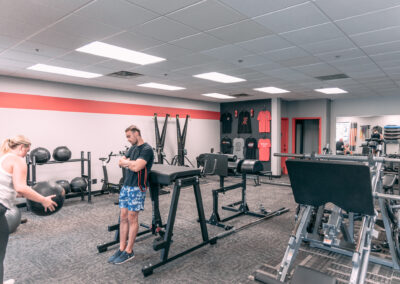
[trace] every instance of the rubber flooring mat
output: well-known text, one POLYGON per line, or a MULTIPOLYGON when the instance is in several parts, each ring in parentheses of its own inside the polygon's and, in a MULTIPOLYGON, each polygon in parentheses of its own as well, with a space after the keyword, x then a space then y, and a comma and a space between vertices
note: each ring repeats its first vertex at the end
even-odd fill
MULTIPOLYGON (((304 244, 300 249, 294 264, 294 269, 290 272, 292 273, 298 265, 300 265, 314 269, 337 279, 338 284, 348 283, 352 268, 351 258, 344 255, 317 248, 312 248, 304 244)), ((370 262, 368 268, 367 277, 366 275, 365 283, 374 284, 400 284, 400 273, 388 267, 370 262)), ((267 275, 275 278, 283 256, 283 255, 279 258, 271 258, 256 271, 253 275, 259 273, 267 275)), ((249 278, 255 278, 253 276, 249 278)))

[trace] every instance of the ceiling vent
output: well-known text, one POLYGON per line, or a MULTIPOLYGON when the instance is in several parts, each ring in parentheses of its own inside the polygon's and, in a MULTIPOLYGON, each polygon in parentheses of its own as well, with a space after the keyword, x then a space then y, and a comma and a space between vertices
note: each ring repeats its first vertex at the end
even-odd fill
POLYGON ((333 80, 349 78, 346 74, 334 74, 332 75, 320 76, 314 78, 321 80, 322 81, 324 81, 333 80))
POLYGON ((242 97, 248 97, 251 95, 244 93, 238 93, 240 94, 235 94, 229 95, 237 98, 242 97))
POLYGON ((111 73, 106 76, 121 78, 128 79, 139 77, 144 75, 142 74, 126 71, 119 71, 117 72, 111 73))

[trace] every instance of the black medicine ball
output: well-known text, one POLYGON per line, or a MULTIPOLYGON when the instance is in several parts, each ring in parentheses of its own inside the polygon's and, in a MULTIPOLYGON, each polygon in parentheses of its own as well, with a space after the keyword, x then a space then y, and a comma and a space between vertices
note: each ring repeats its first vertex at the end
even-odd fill
POLYGON ((68 161, 71 157, 71 151, 65 146, 60 146, 55 149, 54 149, 53 153, 52 157, 53 155, 54 160, 59 161, 68 161))
POLYGON ((87 185, 86 179, 81 177, 75 177, 70 183, 71 191, 74 192, 82 192, 86 191, 87 185))
POLYGON ((34 156, 36 159, 36 163, 40 164, 48 162, 50 159, 50 153, 47 149, 42 147, 38 147, 31 151, 30 155, 31 159, 32 162, 34 156))
POLYGON ((59 180, 55 182, 60 185, 64 188, 65 194, 67 194, 71 192, 71 190, 70 183, 66 180, 59 180))
POLYGON ((56 202, 57 203, 57 207, 55 207, 55 211, 51 212, 52 211, 48 210, 45 212, 44 208, 41 203, 38 203, 27 199, 28 207, 33 213, 41 216, 45 216, 53 214, 61 209, 63 205, 65 197, 65 192, 62 186, 56 183, 44 182, 39 182, 32 187, 35 191, 44 196, 57 195, 52 200, 56 202))

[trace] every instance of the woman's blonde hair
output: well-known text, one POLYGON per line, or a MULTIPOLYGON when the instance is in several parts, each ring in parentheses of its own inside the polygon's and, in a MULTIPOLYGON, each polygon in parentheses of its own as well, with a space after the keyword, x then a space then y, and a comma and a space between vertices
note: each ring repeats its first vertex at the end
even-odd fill
POLYGON ((1 146, 0 151, 1 154, 4 154, 15 148, 20 145, 25 145, 23 146, 28 147, 31 145, 31 141, 24 136, 22 135, 18 135, 13 138, 9 138, 4 140, 1 146))

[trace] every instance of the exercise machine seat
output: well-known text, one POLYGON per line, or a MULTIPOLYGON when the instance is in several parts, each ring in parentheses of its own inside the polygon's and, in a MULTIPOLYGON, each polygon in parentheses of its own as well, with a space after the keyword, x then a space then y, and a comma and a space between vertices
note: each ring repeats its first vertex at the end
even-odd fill
POLYGON ((150 181, 152 183, 163 185, 169 185, 173 183, 176 179, 180 178, 191 177, 200 175, 200 169, 181 166, 175 166, 159 164, 154 164, 149 175, 150 181))
POLYGON ((295 271, 292 279, 289 284, 335 284, 337 283, 336 279, 330 276, 310 268, 302 266, 298 266, 295 271))
POLYGON ((357 213, 370 216, 374 215, 374 208, 372 192, 370 169, 367 165, 359 163, 317 160, 297 160, 293 159, 286 161, 289 176, 294 196, 296 203, 318 207, 330 202, 349 212, 357 213))
POLYGON ((263 166, 261 162, 258 160, 244 160, 238 165, 239 171, 239 172, 243 173, 252 174, 256 174, 263 170, 263 166))

